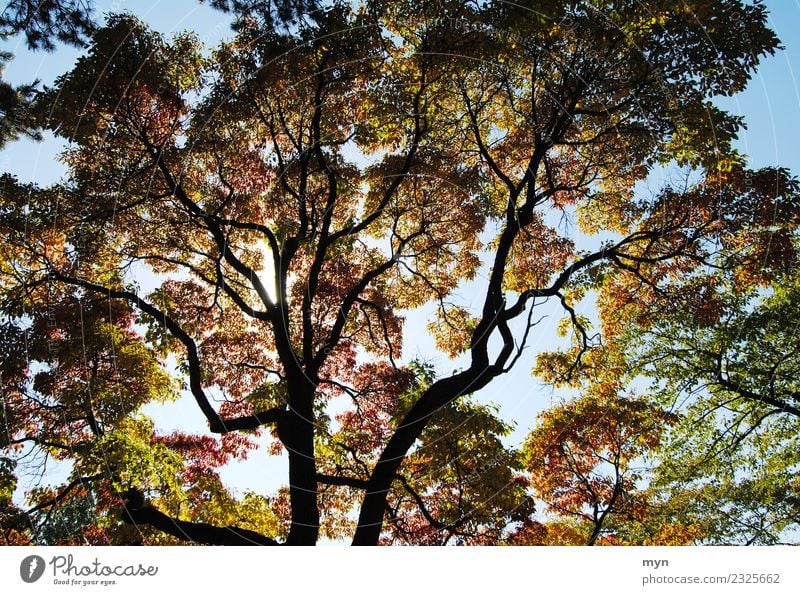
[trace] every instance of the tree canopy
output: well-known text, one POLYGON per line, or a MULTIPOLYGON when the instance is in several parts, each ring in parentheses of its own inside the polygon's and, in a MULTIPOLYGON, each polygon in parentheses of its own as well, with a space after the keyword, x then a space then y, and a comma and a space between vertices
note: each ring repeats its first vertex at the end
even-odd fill
MULTIPOLYGON (((10 3, 0 24, 24 32, 31 45, 48 48, 51 39, 88 44, 71 70, 26 99, 25 122, 3 118, 3 139, 43 129, 64 140, 65 179, 47 188, 4 174, 0 194, 0 374, 3 401, 0 518, 6 543, 95 543, 314 544, 322 537, 356 544, 573 544, 780 543, 798 526, 797 358, 799 182, 784 168, 751 170, 732 145, 743 124, 712 101, 742 91, 762 59, 780 47, 761 1, 617 0, 266 2, 214 1, 210 5, 233 14, 233 38, 207 49, 191 31, 167 39, 130 14, 110 14, 102 26, 81 18, 24 20, 31 3, 10 3), (525 362, 546 303, 562 311, 563 348, 539 352, 531 371, 564 397, 534 420, 507 420, 474 394, 525 362), (237 492, 221 480, 221 468, 260 449, 289 460, 285 486, 274 493, 237 492), (460 360, 445 372, 405 353, 407 313, 424 305, 436 311, 427 328, 440 351, 460 360), (142 407, 179 399, 193 399, 209 431, 163 433, 142 407), (64 460, 71 472, 62 485, 39 485, 22 502, 11 496, 30 461, 64 460), (647 196, 640 189, 666 168, 685 173, 647 196), (513 422, 532 429, 524 445, 508 443, 513 422)), ((63 3, 59 10, 88 9, 84 3, 63 3)))

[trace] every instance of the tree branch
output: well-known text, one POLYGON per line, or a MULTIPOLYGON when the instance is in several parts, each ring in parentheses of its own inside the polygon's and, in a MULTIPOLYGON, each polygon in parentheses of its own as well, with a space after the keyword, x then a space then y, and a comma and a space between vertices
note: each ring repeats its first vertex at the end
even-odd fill
POLYGON ((249 416, 224 421, 212 406, 201 384, 201 365, 196 343, 177 322, 164 312, 134 293, 126 290, 115 290, 81 279, 53 271, 49 274, 54 279, 86 289, 113 298, 122 299, 134 305, 157 321, 163 323, 169 332, 184 345, 187 351, 187 359, 190 381, 190 389, 197 403, 209 423, 210 430, 215 433, 224 433, 241 429, 253 429, 264 423, 270 423, 279 421, 281 409, 275 409, 249 416))
POLYGON ((122 516, 122 520, 127 523, 148 525, 182 540, 210 545, 224 545, 241 546, 264 545, 272 546, 280 545, 277 541, 253 531, 233 526, 219 527, 204 523, 197 523, 185 521, 167 515, 156 509, 144 501, 142 494, 134 490, 130 490, 126 495, 122 516))
POLYGON ((56 505, 66 498, 74 489, 86 483, 89 483, 103 478, 103 473, 100 473, 90 476, 79 477, 68 484, 54 497, 33 507, 26 511, 26 514, 30 515, 39 511, 56 505))

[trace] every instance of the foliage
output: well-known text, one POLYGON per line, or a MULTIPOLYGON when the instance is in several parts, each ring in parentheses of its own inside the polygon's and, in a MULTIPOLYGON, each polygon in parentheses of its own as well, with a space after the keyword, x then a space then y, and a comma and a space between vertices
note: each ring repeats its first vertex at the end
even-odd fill
MULTIPOLYGON (((464 2, 235 2, 210 2, 234 14, 235 36, 207 53, 191 32, 166 39, 130 15, 110 15, 73 68, 35 98, 35 121, 65 141, 66 180, 45 189, 5 176, 0 201, 0 286, 4 436, 3 525, 7 541, 118 543, 313 544, 321 537, 376 543, 688 543, 701 538, 726 542, 743 533, 700 521, 705 511, 671 507, 692 490, 712 491, 689 476, 674 476, 690 442, 714 434, 717 424, 690 433, 695 410, 674 408, 659 390, 631 391, 628 386, 644 373, 669 392, 669 377, 711 385, 713 379, 678 362, 655 372, 646 364, 661 331, 714 342, 715 324, 748 311, 751 288, 773 288, 795 269, 798 184, 784 169, 751 170, 731 147, 742 122, 713 105, 713 97, 741 92, 760 60, 778 47, 761 2, 655 0, 645 3, 592 1, 464 2), (561 305, 569 342, 563 351, 539 354, 535 370, 543 379, 581 394, 543 413, 520 453, 506 443, 512 426, 473 396, 519 363, 545 301, 561 305), (286 485, 274 494, 235 494, 223 485, 218 469, 255 449, 268 430, 271 454, 285 453, 289 468, 286 485), (403 358, 406 311, 425 305, 437 311, 430 328, 440 349, 464 360, 449 374, 403 358), (28 452, 72 465, 65 485, 32 489, 24 511, 8 496, 28 452), (144 404, 192 398, 208 424, 208 433, 164 432, 142 413, 144 404), (666 185, 650 200, 638 195, 637 184, 667 163, 691 168, 697 180, 680 188, 666 185), (578 313, 577 306, 596 295, 599 321, 578 313), (657 456, 660 463, 652 474, 638 467, 657 456), (535 511, 534 496, 550 507, 535 511)), ((764 335, 735 332, 743 372, 752 373, 759 406, 769 398, 794 399, 792 365, 768 375, 748 363, 780 328, 763 323, 764 335)), ((753 516, 780 498, 780 517, 789 519, 793 485, 742 482, 741 471, 714 471, 736 504, 749 500, 753 516)), ((774 469, 793 437, 791 427, 763 429, 735 446, 774 469)))
POLYGON ((537 426, 527 439, 524 449, 527 464, 531 471, 532 486, 537 497, 545 501, 553 514, 582 523, 577 530, 586 535, 585 544, 592 545, 606 533, 617 518, 634 519, 641 517, 647 504, 638 487, 643 477, 643 457, 658 446, 662 432, 675 421, 673 416, 640 399, 626 397, 603 400, 590 396, 584 397, 550 409, 543 413, 537 426))
POLYGON ((29 48, 36 49, 54 50, 56 41, 77 45, 83 45, 88 37, 95 29, 92 12, 92 3, 88 0, 10 0, 0 14, 0 38, 4 39, 22 32, 29 48))
POLYGON ((641 367, 660 384, 653 395, 666 405, 684 410, 683 422, 674 431, 657 467, 653 484, 674 514, 706 527, 704 532, 711 543, 781 543, 790 530, 795 530, 798 522, 797 475, 800 453, 798 449, 797 332, 799 295, 796 274, 778 279, 765 293, 752 288, 738 295, 725 292, 716 301, 720 317, 712 327, 704 321, 680 315, 663 319, 644 337, 636 337, 641 367))
POLYGON ((41 134, 36 130, 37 124, 34 117, 30 112, 29 108, 34 92, 34 84, 14 86, 3 80, 2 76, 5 69, 5 64, 10 60, 11 54, 4 52, 0 52, 0 149, 9 141, 15 140, 23 135, 37 140, 41 139, 41 134))
MULTIPOLYGON (((53 51, 56 41, 82 46, 95 29, 91 4, 88 0, 9 0, 0 14, 0 41, 23 33, 28 48, 53 51)), ((9 52, 0 52, 0 149, 8 142, 25 135, 37 140, 41 139, 38 122, 30 110, 37 83, 15 86, 1 79, 6 64, 13 56, 9 52)))

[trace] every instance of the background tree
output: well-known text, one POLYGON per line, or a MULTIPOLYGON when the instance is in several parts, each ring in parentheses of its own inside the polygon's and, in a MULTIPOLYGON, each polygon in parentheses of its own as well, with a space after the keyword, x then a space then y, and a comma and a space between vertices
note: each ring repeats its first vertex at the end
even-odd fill
POLYGON ((0 14, 0 38, 6 39, 20 33, 24 34, 26 45, 32 49, 54 50, 57 42, 82 46, 94 30, 93 9, 91 0, 9 0, 0 14))
MULTIPOLYGON (((671 520, 698 530, 695 540, 711 543, 779 544, 797 523, 797 404, 795 387, 797 313, 796 309, 797 183, 784 171, 741 172, 735 169, 699 184, 696 189, 714 200, 708 206, 722 212, 730 224, 738 211, 744 224, 733 223, 714 246, 714 258, 703 262, 703 266, 671 281, 671 292, 651 284, 622 291, 619 277, 605 286, 600 301, 606 346, 584 356, 581 368, 573 374, 573 386, 588 392, 604 385, 596 379, 598 370, 608 383, 648 382, 646 394, 652 405, 678 414, 677 420, 653 455, 655 468, 649 493, 653 518, 642 522, 650 528, 627 528, 644 538, 671 520), (737 189, 735 202, 727 203, 729 189, 737 189), (623 296, 643 295, 644 299, 619 299, 623 296)), ((568 358, 564 352, 544 355, 539 361, 554 382, 566 375, 568 358)))
POLYGON ((709 296, 707 304, 714 312, 711 320, 682 312, 661 319, 653 326, 633 334, 630 361, 636 361, 655 386, 651 397, 665 406, 683 413, 660 456, 653 484, 669 514, 703 526, 711 543, 777 544, 783 541, 788 530, 799 522, 797 473, 798 393, 796 389, 797 369, 798 287, 795 273, 777 277, 764 289, 746 282, 738 291, 729 286, 709 296))
POLYGON ((532 475, 532 486, 538 498, 546 502, 550 513, 578 523, 577 530, 583 534, 583 544, 593 545, 600 540, 624 541, 625 536, 615 535, 614 525, 617 519, 630 522, 643 517, 648 503, 639 486, 646 468, 641 458, 656 447, 665 428, 674 421, 670 415, 649 405, 646 401, 629 397, 602 400, 596 397, 585 396, 567 404, 551 408, 542 415, 539 424, 529 436, 524 447, 525 456, 532 475))
MULTIPOLYGON (((0 40, 5 40, 22 33, 28 48, 53 51, 56 41, 82 47, 94 30, 91 2, 84 0, 10 0, 0 14, 0 40)), ((13 56, 7 52, 0 52, 0 147, 24 134, 39 141, 41 136, 38 124, 30 111, 36 88, 37 82, 16 87, 1 79, 5 65, 13 56)))
MULTIPOLYGON (((509 429, 491 410, 466 399, 517 364, 544 301, 560 303, 576 339, 572 351, 543 356, 538 369, 554 378, 580 374, 597 343, 574 308, 591 289, 601 295, 602 334, 616 340, 625 316, 657 303, 663 313, 683 309, 699 291, 691 272, 703 265, 740 270, 765 279, 793 263, 795 246, 785 241, 774 251, 775 228, 790 239, 796 221, 753 219, 779 201, 795 213, 797 196, 781 170, 759 172, 766 182, 752 192, 742 161, 729 146, 741 122, 710 104, 711 97, 741 91, 761 57, 777 47, 761 3, 658 1, 646 3, 586 2, 400 2, 332 3, 276 26, 271 13, 240 11, 234 38, 206 56, 190 33, 166 40, 130 16, 111 15, 82 58, 38 100, 42 125, 66 140, 67 181, 45 190, 6 179, 0 203, 2 302, 12 333, 53 345, 61 337, 79 337, 86 322, 59 310, 59 304, 102 307, 95 347, 98 377, 75 340, 57 359, 9 357, 9 374, 19 379, 7 444, 59 430, 29 411, 32 400, 71 410, 89 445, 70 455, 82 477, 102 475, 79 495, 96 499, 103 539, 186 539, 204 543, 313 544, 322 533, 364 545, 382 541, 483 543, 506 538, 509 523, 523 522, 532 512, 517 454, 499 440, 509 429), (266 428, 288 456, 288 487, 272 496, 231 496, 214 471, 232 456, 244 456, 266 428), (214 435, 160 435, 136 407, 163 394, 170 356, 214 435), (467 362, 451 374, 433 378, 420 366, 402 365, 403 311, 432 301, 438 308, 432 331, 440 348, 467 362), (673 161, 693 168, 701 181, 679 190, 667 187, 653 200, 641 200, 633 190, 655 166, 673 161), (64 329, 56 338, 45 334, 29 318, 50 313, 64 329), (104 513, 115 501, 124 503, 123 520, 137 524, 138 537, 104 513), (112 374, 107 368, 119 341, 133 357, 112 374), (477 288, 472 304, 458 300, 458 289, 467 281, 477 288), (596 238, 576 246, 574 228, 560 219, 596 238), (71 377, 96 381, 87 392, 71 377), (66 386, 62 403, 52 387, 66 386), (761 257, 775 254, 761 273, 761 257), (344 400, 349 410, 331 415, 344 400)), ((51 498, 58 504, 69 502, 70 482, 51 498)), ((241 2, 219 2, 221 8, 241 10, 241 2)))
MULTIPOLYGON (((9 0, 0 14, 0 40, 6 40, 22 34, 28 49, 52 51, 61 43, 84 47, 96 28, 93 0, 9 0)), ((2 80, 4 65, 14 57, 10 52, 0 52, 0 148, 23 135, 41 141, 41 131, 30 110, 38 81, 16 87, 2 80)), ((208 4, 224 12, 234 12, 239 20, 256 14, 270 26, 285 26, 296 21, 306 12, 311 13, 318 8, 315 0, 231 0, 212 0, 208 4)))

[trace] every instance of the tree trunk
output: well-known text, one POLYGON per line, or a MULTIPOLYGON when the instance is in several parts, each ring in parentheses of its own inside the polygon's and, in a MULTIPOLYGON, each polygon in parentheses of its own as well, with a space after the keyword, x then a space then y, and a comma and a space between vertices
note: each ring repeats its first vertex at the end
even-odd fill
POLYGON ((388 492, 402 462, 430 419, 439 409, 462 395, 478 390, 487 384, 495 376, 486 368, 480 371, 471 368, 461 373, 434 383, 412 407, 390 439, 370 477, 360 512, 358 524, 353 540, 352 545, 377 545, 380 535, 387 503, 388 492))
MULTIPOLYGON (((280 437, 288 452, 291 513, 291 526, 286 545, 315 545, 318 537, 319 529, 319 511, 317 501, 317 487, 314 445, 314 425, 313 402, 314 391, 305 389, 295 399, 291 396, 294 391, 290 390, 290 410, 279 430, 280 437)), ((309 385, 307 379, 304 384, 309 385)))

